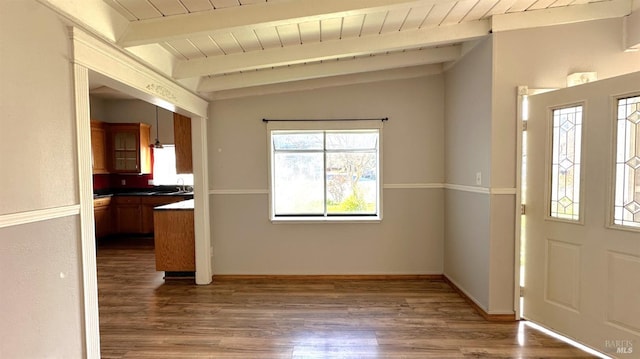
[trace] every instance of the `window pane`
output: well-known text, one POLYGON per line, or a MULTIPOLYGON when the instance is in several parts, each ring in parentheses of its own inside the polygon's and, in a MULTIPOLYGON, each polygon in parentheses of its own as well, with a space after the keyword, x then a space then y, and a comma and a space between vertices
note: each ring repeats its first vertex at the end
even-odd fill
POLYGON ((273 146, 274 150, 323 150, 324 146, 323 132, 288 132, 284 131, 282 132, 274 132, 272 136, 273 146))
POLYGON ((193 174, 176 174, 175 145, 165 144, 163 148, 153 148, 153 155, 154 159, 153 166, 153 181, 154 185, 185 185, 192 186, 194 183, 193 174))
POLYGON ((271 131, 272 151, 272 177, 271 199, 274 216, 312 216, 377 215, 380 191, 378 179, 379 167, 378 159, 379 143, 379 130, 304 131, 271 131))
POLYGON ((560 109, 553 110, 553 141, 550 216, 557 218, 579 220, 580 200, 580 175, 582 119, 582 105, 560 109))
POLYGON ((627 226, 640 227, 640 110, 640 96, 618 100, 617 133, 616 174, 614 204, 614 223, 627 226))
POLYGON ((326 146, 327 150, 373 150, 377 148, 378 142, 378 131, 352 131, 348 132, 326 132, 326 146))
POLYGON ((326 154, 327 162, 327 214, 375 214, 377 210, 377 195, 378 191, 377 178, 377 154, 374 152, 367 153, 357 152, 334 152, 326 154))
POLYGON ((274 188, 274 195, 273 195, 275 215, 322 215, 324 211, 324 168, 323 153, 276 153, 274 157, 273 172, 274 188))

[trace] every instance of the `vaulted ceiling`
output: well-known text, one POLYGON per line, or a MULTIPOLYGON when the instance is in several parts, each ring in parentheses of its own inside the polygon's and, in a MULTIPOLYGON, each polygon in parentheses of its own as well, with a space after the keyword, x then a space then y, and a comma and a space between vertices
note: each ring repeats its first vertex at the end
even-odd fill
POLYGON ((125 30, 116 40, 116 44, 144 59, 144 53, 164 56, 171 65, 169 75, 204 96, 212 99, 295 88, 299 86, 321 86, 325 83, 359 82, 366 72, 368 78, 398 77, 440 72, 446 64, 456 61, 478 40, 492 32, 624 16, 632 12, 632 0, 321 0, 103 0, 129 22, 125 30))

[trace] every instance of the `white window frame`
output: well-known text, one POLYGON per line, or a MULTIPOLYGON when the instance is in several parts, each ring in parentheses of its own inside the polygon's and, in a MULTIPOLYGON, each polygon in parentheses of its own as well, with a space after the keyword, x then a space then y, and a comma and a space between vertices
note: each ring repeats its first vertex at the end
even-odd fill
POLYGON ((324 120, 309 120, 303 121, 295 120, 285 121, 269 121, 267 124, 267 140, 268 168, 269 174, 268 178, 269 204, 269 218, 272 223, 284 223, 288 222, 303 223, 331 222, 338 223, 375 223, 382 221, 383 205, 383 198, 382 194, 383 182, 383 121, 379 120, 361 120, 351 121, 347 120, 341 121, 336 120, 330 121, 324 120), (274 175, 273 171, 274 155, 273 144, 271 138, 272 131, 287 131, 323 131, 378 130, 378 166, 377 189, 377 215, 366 215, 360 216, 356 215, 342 216, 275 216, 274 189, 274 175))

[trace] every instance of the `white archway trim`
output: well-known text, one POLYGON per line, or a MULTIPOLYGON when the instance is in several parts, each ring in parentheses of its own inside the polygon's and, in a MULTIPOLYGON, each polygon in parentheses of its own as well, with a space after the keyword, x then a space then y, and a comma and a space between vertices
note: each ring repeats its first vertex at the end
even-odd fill
POLYGON ((122 50, 112 45, 98 39, 78 28, 74 27, 71 32, 73 43, 74 62, 129 87, 116 89, 152 102, 154 98, 160 99, 181 109, 199 117, 207 118, 208 102, 164 76, 146 66, 122 50))
POLYGON ((90 358, 100 358, 100 347, 95 240, 93 210, 90 128, 89 93, 89 81, 90 71, 95 72, 111 86, 118 90, 192 118, 193 151, 195 187, 194 191, 195 207, 196 284, 209 284, 212 279, 211 244, 209 217, 209 207, 206 136, 206 126, 208 102, 146 66, 116 47, 90 35, 82 30, 74 27, 70 30, 73 47, 74 84, 80 208, 80 226, 82 255, 83 300, 85 355, 90 358))
POLYGON ((93 185, 92 180, 89 97, 88 69, 74 63, 74 83, 77 151, 80 210, 81 257, 83 302, 84 308, 83 313, 85 337, 85 353, 88 358, 100 358, 100 348, 97 279, 96 256, 93 203, 93 185))

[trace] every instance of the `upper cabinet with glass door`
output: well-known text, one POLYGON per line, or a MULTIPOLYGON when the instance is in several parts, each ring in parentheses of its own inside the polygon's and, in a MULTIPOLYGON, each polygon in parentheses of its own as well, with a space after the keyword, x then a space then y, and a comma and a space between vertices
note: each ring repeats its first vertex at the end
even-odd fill
POLYGON ((150 137, 150 126, 142 123, 129 123, 125 124, 110 124, 109 128, 110 160, 110 172, 115 173, 121 173, 144 174, 151 173, 151 165, 149 141, 150 137))

